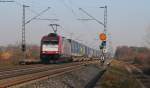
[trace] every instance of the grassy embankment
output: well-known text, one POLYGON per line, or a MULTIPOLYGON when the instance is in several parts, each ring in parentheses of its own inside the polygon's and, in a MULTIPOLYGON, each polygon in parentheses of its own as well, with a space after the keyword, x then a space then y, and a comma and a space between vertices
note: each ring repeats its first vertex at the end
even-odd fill
MULTIPOLYGON (((0 46, 0 68, 3 67, 8 67, 15 66, 19 64, 19 60, 20 61, 24 59, 24 57, 23 53, 19 47, 20 46, 10 46, 6 47, 3 47, 3 50, 0 46)), ((40 52, 39 54, 40 50, 39 46, 33 45, 30 46, 28 46, 26 52, 26 59, 32 59, 30 60, 34 59, 32 60, 38 59, 39 59, 40 52)))
POLYGON ((124 64, 122 64, 124 63, 116 60, 113 60, 110 67, 108 69, 102 77, 101 82, 100 84, 101 88, 140 88, 140 86, 136 80, 126 69, 124 64))

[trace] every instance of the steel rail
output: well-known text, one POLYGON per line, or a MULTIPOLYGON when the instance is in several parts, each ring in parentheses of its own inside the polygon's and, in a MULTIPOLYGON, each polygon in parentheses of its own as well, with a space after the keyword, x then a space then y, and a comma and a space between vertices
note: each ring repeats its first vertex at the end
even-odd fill
POLYGON ((77 62, 64 64, 56 66, 57 65, 45 68, 44 66, 39 69, 36 68, 32 71, 31 69, 30 71, 26 69, 25 71, 24 69, 24 72, 20 70, 19 72, 19 70, 17 71, 18 73, 13 72, 12 74, 13 70, 9 72, 11 74, 6 74, 4 78, 1 80, 0 81, 0 88, 5 88, 18 85, 18 84, 22 84, 27 82, 36 80, 46 78, 44 77, 49 77, 50 75, 50 77, 55 75, 55 76, 59 74, 61 74, 74 70, 78 69, 84 65, 87 64, 94 63, 94 61, 87 61, 83 62, 77 62))
POLYGON ((9 78, 2 80, 0 80, 0 88, 5 88, 13 86, 27 82, 34 80, 35 80, 45 77, 58 74, 70 71, 71 69, 71 71, 77 69, 78 67, 78 69, 84 64, 80 64, 78 65, 69 66, 65 67, 62 67, 55 69, 44 71, 40 71, 36 73, 25 75, 23 75, 15 77, 9 78))

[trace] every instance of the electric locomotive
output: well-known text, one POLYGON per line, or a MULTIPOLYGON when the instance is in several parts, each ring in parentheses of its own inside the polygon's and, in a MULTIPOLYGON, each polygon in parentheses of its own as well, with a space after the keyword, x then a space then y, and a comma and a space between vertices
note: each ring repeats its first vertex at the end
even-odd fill
POLYGON ((65 38, 55 33, 51 33, 47 35, 42 38, 41 43, 40 57, 42 62, 45 63, 49 63, 53 62, 51 63, 60 62, 71 61, 71 46, 69 42, 70 41, 65 38))

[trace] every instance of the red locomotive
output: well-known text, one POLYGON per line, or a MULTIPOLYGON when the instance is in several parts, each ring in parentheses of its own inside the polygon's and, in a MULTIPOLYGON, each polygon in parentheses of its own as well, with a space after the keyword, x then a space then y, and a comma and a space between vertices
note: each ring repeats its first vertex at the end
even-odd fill
POLYGON ((42 62, 46 63, 53 62, 51 63, 56 62, 70 61, 71 59, 71 55, 70 57, 71 53, 70 55, 71 50, 71 46, 70 45, 69 40, 68 40, 61 36, 54 33, 51 33, 47 35, 42 38, 41 43, 41 50, 40 57, 42 62))

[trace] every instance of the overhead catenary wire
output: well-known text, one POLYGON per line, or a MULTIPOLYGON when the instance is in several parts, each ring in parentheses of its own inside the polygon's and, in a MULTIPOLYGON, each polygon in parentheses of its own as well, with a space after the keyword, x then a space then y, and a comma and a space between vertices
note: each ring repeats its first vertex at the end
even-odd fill
POLYGON ((0 0, 0 2, 15 2, 12 0, 0 0))
MULTIPOLYGON (((39 13, 31 8, 27 8, 28 10, 35 14, 37 14, 39 13)), ((15 0, 14 2, 18 5, 22 7, 22 6, 24 3, 25 2, 22 3, 18 1, 15 0)))
MULTIPOLYGON (((71 5, 71 6, 66 3, 65 0, 59 0, 68 10, 72 13, 76 20, 78 16, 77 14, 73 8, 72 5, 73 7, 73 3, 72 2, 68 0, 68 1, 71 5)), ((66 29, 62 28, 65 33, 66 31, 66 29)), ((73 33, 74 32, 69 32, 69 34, 73 33)), ((71 38, 73 37, 71 36, 70 34, 71 38)), ((77 6, 76 8, 78 8, 77 6)), ((50 0, 48 0, 48 1, 49 1, 50 0)), ((61 25, 61 27, 62 27, 62 26, 61 25)), ((68 32, 68 31, 67 30, 67 32, 68 32)))
MULTIPOLYGON (((75 4, 70 1, 72 0, 68 0, 69 2, 70 4, 71 2, 71 6, 69 5, 65 2, 67 0, 58 0, 61 1, 66 8, 72 13, 74 13, 72 14, 76 17, 78 17, 76 12, 75 12, 74 8, 73 8, 71 7, 75 4)), ((38 20, 45 20, 47 19, 37 18, 35 19, 38 20)), ((31 11, 34 13, 36 11, 31 11)), ((77 8, 78 8, 78 7, 77 6, 77 8)), ((49 18, 49 20, 50 20, 50 19, 49 18)), ((92 20, 92 19, 91 18, 91 20, 92 20)), ((85 25, 85 27, 86 27, 86 26, 85 25)))
POLYGON ((96 21, 100 24, 104 26, 104 22, 103 24, 102 22, 98 20, 94 17, 81 8, 78 9, 80 10, 90 17, 94 20, 96 21))
POLYGON ((66 4, 65 0, 58 0, 63 3, 63 4, 67 9, 71 11, 71 14, 72 12, 74 16, 77 16, 75 12, 72 7, 66 4))
MULTIPOLYGON (((15 4, 22 7, 22 5, 26 2, 22 2, 22 3, 18 1, 15 0, 15 2, 14 0, 15 4)), ((38 14, 38 12, 37 12, 31 8, 28 8, 26 9, 35 14, 38 14)), ((31 17, 27 18, 24 20, 29 20, 30 18, 31 17)))
POLYGON ((27 21, 25 24, 27 24, 33 20, 40 16, 44 13, 50 9, 50 7, 48 7, 48 8, 44 10, 38 14, 34 17, 27 21))
MULTIPOLYGON (((75 17, 75 19, 79 17, 76 12, 75 12, 71 6, 73 6, 74 5, 71 0, 68 0, 68 2, 72 5, 69 7, 70 6, 65 3, 65 0, 60 0, 64 5, 65 7, 71 11, 71 14, 72 12, 75 17)), ((79 8, 77 7, 76 7, 77 9, 79 8)), ((79 38, 74 38, 77 39, 79 38)), ((93 20, 92 18, 91 20, 93 20)), ((85 25, 85 27, 86 27, 86 26, 85 25)), ((71 34, 71 33, 70 32, 70 34, 71 34)), ((71 37, 72 39, 72 36, 71 37)))
MULTIPOLYGON (((31 8, 27 8, 28 10, 36 15, 36 17, 32 18, 28 18, 26 19, 27 23, 26 21, 27 24, 30 20, 37 20, 50 21, 59 21, 59 19, 53 18, 49 19, 51 18, 36 18, 40 16, 37 16, 41 14, 31 8)), ((19 5, 23 5, 21 3, 17 1, 18 6, 19 5)), ((50 7, 49 6, 47 10, 45 10, 45 12, 49 9, 50 8, 52 7, 50 7)), ((56 15, 55 12, 53 15, 57 16, 56 15)), ((44 13, 44 11, 42 12, 40 13, 44 13)))

